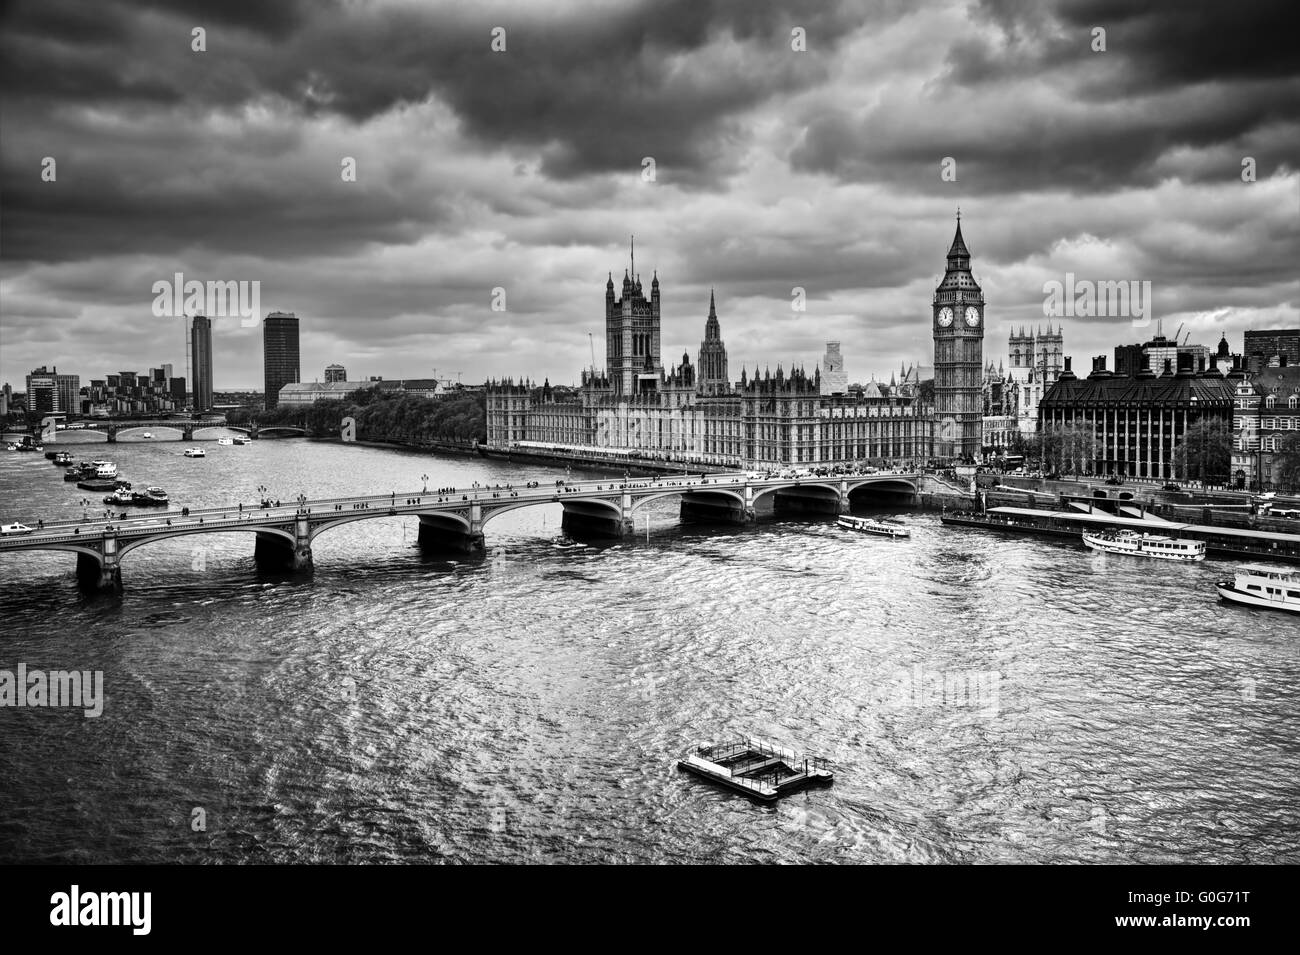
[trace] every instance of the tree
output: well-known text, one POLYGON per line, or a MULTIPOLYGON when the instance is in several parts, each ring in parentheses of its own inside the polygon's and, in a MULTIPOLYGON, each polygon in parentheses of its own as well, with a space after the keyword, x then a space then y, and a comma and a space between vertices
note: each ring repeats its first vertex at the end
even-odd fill
POLYGON ((1276 481, 1285 489, 1292 489, 1300 487, 1300 433, 1294 433, 1283 438, 1280 442, 1274 455, 1274 473, 1276 481))
POLYGON ((1038 451, 1044 468, 1049 471, 1077 474, 1090 472, 1096 449, 1096 439, 1092 430, 1085 425, 1054 425, 1046 428, 1037 436, 1038 451))
POLYGON ((1202 418, 1189 425, 1174 452, 1174 460, 1178 473, 1187 479, 1199 481, 1210 484, 1228 484, 1231 457, 1232 435, 1230 428, 1222 420, 1202 418))

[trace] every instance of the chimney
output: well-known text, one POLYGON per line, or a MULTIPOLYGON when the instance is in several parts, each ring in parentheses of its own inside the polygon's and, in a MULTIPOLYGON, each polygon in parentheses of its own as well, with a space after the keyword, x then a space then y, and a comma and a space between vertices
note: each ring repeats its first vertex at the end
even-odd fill
POLYGON ((1197 358, 1197 372, 1204 372, 1206 369, 1206 359, 1204 355, 1199 355, 1197 358))
POLYGON ((1288 356, 1285 354, 1281 354, 1279 357, 1279 367, 1284 368, 1288 366, 1288 356))
POLYGON ((1169 376, 1173 374, 1172 363, 1171 359, 1165 358, 1163 364, 1163 369, 1162 376, 1169 376))
POLYGON ((1194 356, 1190 353, 1179 353, 1177 356, 1177 373, 1185 376, 1193 374, 1193 360, 1194 356))
POLYGON ((1068 356, 1064 358, 1064 370, 1068 372, 1071 371, 1071 357, 1068 356))

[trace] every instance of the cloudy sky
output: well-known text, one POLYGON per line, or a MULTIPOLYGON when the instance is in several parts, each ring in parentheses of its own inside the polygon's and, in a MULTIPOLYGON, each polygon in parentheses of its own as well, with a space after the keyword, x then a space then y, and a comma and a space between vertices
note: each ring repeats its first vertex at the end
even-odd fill
MULTIPOLYGON (((185 359, 181 318, 154 315, 154 282, 169 279, 259 281, 261 310, 294 310, 301 318, 304 381, 338 360, 356 377, 530 376, 571 383, 590 362, 589 331, 602 366, 604 279, 627 268, 630 232, 645 285, 656 268, 664 291, 663 357, 696 356, 710 294, 715 291, 733 377, 745 366, 819 362, 825 340, 840 339, 851 379, 886 378, 905 361, 932 362, 930 305, 958 208, 988 304, 985 356, 1003 358, 1010 327, 1043 320, 1044 282, 1077 279, 1151 281, 1154 317, 1212 346, 1224 331, 1236 350, 1247 327, 1300 327, 1300 68, 1283 1, 1131 3, 1126 0, 798 2, 787 0, 461 3, 198 0, 20 0, 4 5, 0 58, 0 378, 21 387, 26 372, 45 363, 86 378, 185 359), (806 311, 791 309, 792 287, 806 289, 806 311), (505 311, 492 310, 495 288, 505 289, 505 311), (355 160, 356 181, 344 181, 344 158, 355 160), (1254 159, 1254 182, 1242 181, 1245 158, 1254 159)), ((261 386, 261 331, 229 318, 213 332, 217 389, 261 386)), ((1083 368, 1087 358, 1154 332, 1116 316, 1064 319, 1067 350, 1083 368)))

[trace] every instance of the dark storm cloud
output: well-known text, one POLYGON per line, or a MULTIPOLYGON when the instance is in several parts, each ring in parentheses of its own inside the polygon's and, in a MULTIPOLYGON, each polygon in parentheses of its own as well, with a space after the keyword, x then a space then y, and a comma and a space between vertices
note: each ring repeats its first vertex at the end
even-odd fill
MULTIPOLYGON (((485 151, 508 150, 535 164, 543 177, 569 179, 614 171, 639 178, 644 156, 654 157, 660 182, 701 189, 729 175, 746 134, 737 117, 776 94, 821 82, 838 39, 863 20, 848 4, 809 4, 803 13, 778 2, 644 2, 596 18, 575 10, 554 15, 444 6, 437 8, 328 4, 105 3, 92 9, 80 3, 45 0, 13 7, 0 40, 0 74, 8 125, 1 170, 6 195, 5 254, 10 261, 76 259, 110 236, 117 251, 158 251, 176 243, 286 255, 355 249, 369 242, 401 242, 444 221, 450 197, 438 195, 438 183, 399 179, 400 171, 384 167, 385 188, 375 191, 373 174, 348 191, 339 189, 339 154, 295 156, 293 129, 333 119, 355 128, 399 110, 433 101, 450 106, 463 136, 485 151), (269 111, 282 131, 251 128, 238 140, 203 141, 215 118, 240 119, 249 109, 269 111), (824 55, 795 56, 789 46, 791 24, 805 28, 824 55), (35 175, 45 155, 62 163, 57 191, 35 175), (296 165, 292 174, 263 174, 249 163, 259 156, 296 165), (84 155, 84 143, 116 133, 115 149, 84 155), (207 53, 192 52, 190 29, 205 28, 207 53), (492 27, 506 28, 506 52, 490 50, 492 27), (189 180, 175 189, 150 188, 174 178, 178 164, 189 180), (689 55, 717 43, 717 55, 703 62, 689 55), (167 118, 148 127, 131 125, 141 114, 167 118), (185 223, 202 223, 202 235, 192 234, 185 223)), ((370 138, 341 147, 354 156, 370 138)))
POLYGON ((1242 157, 1255 156, 1261 177, 1291 170, 1300 151, 1300 65, 1280 24, 1293 4, 1172 3, 1154 6, 1106 0, 1029 5, 1002 0, 986 0, 972 10, 971 22, 982 26, 955 41, 945 56, 946 69, 914 103, 886 100, 867 110, 832 106, 808 119, 790 159, 797 169, 832 174, 845 180, 886 179, 914 191, 937 194, 953 191, 937 174, 943 156, 957 159, 958 182, 968 182, 982 193, 1057 188, 1079 193, 1109 192, 1118 185, 1155 184, 1173 174, 1187 181, 1232 179, 1240 174, 1242 157), (1106 52, 1092 50, 1093 28, 1105 29, 1106 52))

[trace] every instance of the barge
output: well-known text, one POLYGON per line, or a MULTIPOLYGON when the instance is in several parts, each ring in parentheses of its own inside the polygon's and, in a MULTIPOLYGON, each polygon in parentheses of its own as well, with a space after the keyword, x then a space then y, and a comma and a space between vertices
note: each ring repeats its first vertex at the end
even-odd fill
POLYGON ((726 787, 761 802, 770 802, 810 785, 827 784, 833 781, 833 773, 825 759, 783 748, 766 740, 746 736, 700 744, 678 762, 679 768, 726 787))

